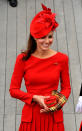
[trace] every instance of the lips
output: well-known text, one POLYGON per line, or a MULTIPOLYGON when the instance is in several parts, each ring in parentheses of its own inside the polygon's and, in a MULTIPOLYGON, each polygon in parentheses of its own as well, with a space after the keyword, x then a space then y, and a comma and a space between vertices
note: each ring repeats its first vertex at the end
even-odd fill
POLYGON ((50 45, 48 44, 43 44, 43 46, 48 47, 50 45))

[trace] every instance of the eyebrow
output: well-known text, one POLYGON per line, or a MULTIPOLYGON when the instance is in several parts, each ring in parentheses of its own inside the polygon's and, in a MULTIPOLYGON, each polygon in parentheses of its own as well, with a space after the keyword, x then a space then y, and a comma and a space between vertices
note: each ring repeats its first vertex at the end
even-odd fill
POLYGON ((53 35, 53 33, 48 34, 51 35, 53 35))
MULTIPOLYGON (((52 33, 47 36, 51 36, 54 34, 52 33)), ((46 36, 44 36, 40 38, 45 38, 46 36)))
MULTIPOLYGON (((51 34, 47 36, 52 36, 54 34, 51 34)), ((47 37, 45 36, 41 37, 43 38, 47 37)))

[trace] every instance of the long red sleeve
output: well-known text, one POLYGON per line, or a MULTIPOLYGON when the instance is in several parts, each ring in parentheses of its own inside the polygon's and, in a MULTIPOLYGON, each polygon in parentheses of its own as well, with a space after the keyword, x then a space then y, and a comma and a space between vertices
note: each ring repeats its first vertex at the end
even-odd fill
POLYGON ((21 56, 23 55, 19 54, 16 59, 16 60, 13 73, 11 79, 10 87, 9 91, 11 96, 20 100, 26 103, 27 104, 31 104, 33 95, 27 92, 25 92, 21 90, 20 91, 21 85, 21 84, 24 74, 24 61, 21 60, 22 57, 21 56))
POLYGON ((69 59, 67 55, 66 55, 65 59, 62 65, 62 71, 60 73, 61 89, 60 93, 61 93, 68 99, 69 96, 71 91, 70 81, 69 72, 69 62, 68 64, 69 60, 69 59))

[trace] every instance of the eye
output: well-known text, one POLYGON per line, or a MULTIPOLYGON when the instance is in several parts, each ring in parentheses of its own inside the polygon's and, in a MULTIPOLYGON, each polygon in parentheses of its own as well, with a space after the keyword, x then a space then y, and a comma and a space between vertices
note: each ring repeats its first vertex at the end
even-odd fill
POLYGON ((52 38, 54 36, 50 35, 49 38, 52 38))

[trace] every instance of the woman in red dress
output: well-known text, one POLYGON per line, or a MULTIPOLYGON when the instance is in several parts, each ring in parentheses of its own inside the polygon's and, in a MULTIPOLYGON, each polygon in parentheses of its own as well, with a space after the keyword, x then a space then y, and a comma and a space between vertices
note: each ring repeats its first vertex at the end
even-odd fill
POLYGON ((59 80, 60 78, 61 84, 61 89, 60 94, 65 97, 64 98, 68 99, 69 96, 71 91, 70 81, 69 72, 69 59, 67 55, 63 53, 55 51, 49 48, 53 41, 53 33, 56 28, 58 24, 55 19, 55 13, 52 13, 50 8, 48 8, 42 4, 43 11, 39 12, 34 18, 31 23, 30 28, 30 34, 28 42, 28 46, 26 50, 22 52, 17 56, 11 80, 10 87, 9 91, 11 96, 20 100, 24 102, 24 106, 22 110, 21 122, 20 124, 19 131, 65 131, 64 126, 63 112, 62 110, 63 104, 62 99, 54 106, 57 110, 51 110, 45 102, 46 99, 50 99, 52 91, 58 89, 59 80), (24 79, 27 92, 20 90, 21 86, 21 84, 23 77, 24 79))

